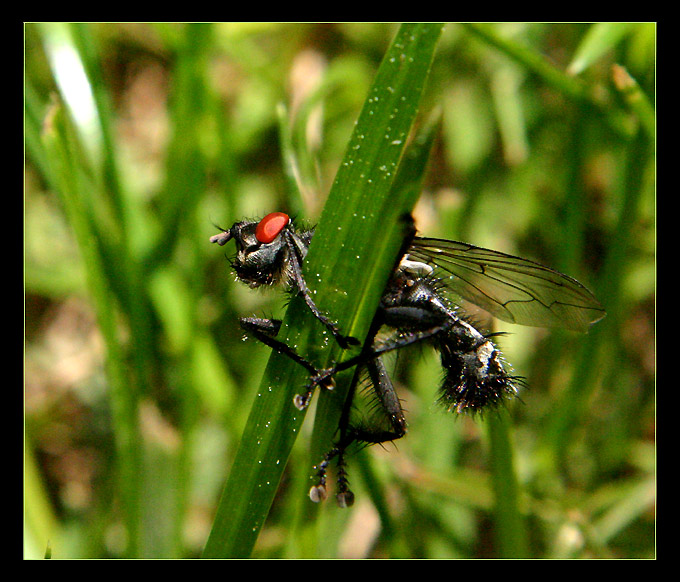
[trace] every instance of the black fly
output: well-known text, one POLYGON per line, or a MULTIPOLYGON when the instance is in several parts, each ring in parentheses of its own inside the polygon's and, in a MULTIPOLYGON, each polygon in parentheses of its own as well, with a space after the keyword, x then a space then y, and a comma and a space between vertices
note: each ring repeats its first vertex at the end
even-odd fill
MULTIPOLYGON (((317 468, 317 484, 310 489, 311 500, 318 501, 326 498, 326 471, 331 460, 337 458, 338 504, 346 507, 353 502, 344 467, 344 452, 354 442, 376 444, 400 439, 406 432, 406 423, 401 404, 379 355, 424 340, 430 340, 439 353, 445 374, 438 400, 455 413, 480 412, 516 395, 519 379, 509 374, 501 354, 491 339, 494 334, 484 334, 462 316, 448 298, 449 294, 477 305, 502 320, 522 325, 565 328, 582 332, 605 315, 605 311, 591 293, 576 280, 529 260, 455 241, 415 237, 413 231, 404 245, 405 251, 386 287, 367 340, 361 353, 329 369, 319 370, 276 337, 281 321, 255 318, 241 318, 241 326, 271 347, 287 355, 309 370, 311 377, 306 392, 295 397, 295 405, 300 409, 307 407, 316 386, 331 386, 335 373, 357 366, 351 390, 355 391, 361 372, 367 375, 377 401, 380 418, 369 423, 350 423, 349 416, 353 395, 348 398, 339 429, 339 439, 317 468), (378 333, 386 329, 393 330, 386 340, 377 340, 378 333)), ((316 306, 304 281, 301 267, 314 231, 296 231, 287 215, 274 212, 258 222, 244 221, 209 239, 221 245, 233 239, 238 250, 232 266, 238 278, 253 287, 284 282, 301 294, 312 312, 333 334, 344 349, 357 341, 343 336, 336 327, 316 306)))

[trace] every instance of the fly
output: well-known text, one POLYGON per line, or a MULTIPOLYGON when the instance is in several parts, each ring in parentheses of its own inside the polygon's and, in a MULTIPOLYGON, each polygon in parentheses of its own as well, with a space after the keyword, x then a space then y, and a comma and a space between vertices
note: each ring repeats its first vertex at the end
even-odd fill
MULTIPOLYGON (((589 290, 574 279, 530 260, 464 243, 441 239, 416 237, 412 225, 403 247, 401 260, 390 277, 361 353, 329 369, 319 370, 289 347, 275 338, 281 325, 281 321, 243 317, 240 324, 263 342, 307 368, 311 377, 305 393, 295 396, 295 406, 302 410, 308 405, 316 386, 330 387, 336 372, 357 367, 340 423, 338 440, 317 467, 317 483, 310 489, 310 498, 317 502, 326 498, 326 471, 331 460, 336 459, 339 506, 351 506, 354 497, 348 485, 344 458, 346 449, 353 443, 377 444, 397 440, 406 434, 406 422, 401 405, 380 355, 428 339, 439 353, 445 376, 439 391, 439 400, 448 410, 458 413, 477 413, 495 406, 516 395, 521 379, 513 375, 492 339, 495 334, 484 334, 461 314, 450 296, 471 302, 506 322, 539 327, 559 327, 582 332, 605 316, 605 311, 589 290), (362 374, 368 376, 379 413, 368 422, 350 423, 350 412, 354 394, 362 374), (386 339, 377 339, 384 330, 389 331, 386 339)), ((237 253, 232 265, 238 278, 253 287, 284 281, 292 288, 298 290, 317 319, 331 331, 343 348, 356 343, 354 339, 343 336, 329 319, 319 311, 309 294, 300 269, 314 230, 296 231, 291 220, 284 213, 273 213, 260 221, 235 223, 230 229, 212 237, 211 241, 222 245, 232 239, 236 241, 237 253)))

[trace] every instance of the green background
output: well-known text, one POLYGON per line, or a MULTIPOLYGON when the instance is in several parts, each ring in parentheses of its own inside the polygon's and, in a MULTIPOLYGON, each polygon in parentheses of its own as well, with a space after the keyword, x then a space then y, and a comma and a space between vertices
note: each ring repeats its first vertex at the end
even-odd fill
MULTIPOLYGON (((381 61, 399 28, 397 24, 50 24, 25 26, 25 90, 24 267, 25 307, 24 556, 32 558, 200 557, 271 350, 241 337, 239 315, 284 315, 287 298, 283 293, 254 291, 234 282, 223 250, 207 243, 215 228, 280 209, 316 224, 381 61)), ((649 558, 655 556, 655 24, 451 24, 443 28, 415 127, 437 129, 415 216, 421 234, 461 240, 534 259, 575 277, 594 291, 609 313, 587 336, 494 323, 502 351, 527 386, 507 411, 480 419, 454 418, 433 405, 441 372, 432 350, 415 348, 399 355, 394 374, 407 414, 409 433, 394 446, 368 448, 350 459, 350 478, 358 502, 349 510, 339 510, 331 500, 311 512, 307 497, 315 404, 306 415, 252 553, 252 557, 537 558, 649 558)))

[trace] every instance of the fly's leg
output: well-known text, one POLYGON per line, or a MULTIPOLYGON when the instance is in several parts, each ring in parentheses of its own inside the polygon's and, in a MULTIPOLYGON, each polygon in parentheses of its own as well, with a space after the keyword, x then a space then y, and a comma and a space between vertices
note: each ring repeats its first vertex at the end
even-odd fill
POLYGON ((319 310, 313 300, 302 273, 302 259, 300 247, 294 236, 290 233, 285 233, 290 248, 295 250, 291 253, 290 262, 290 270, 294 283, 307 305, 314 315, 332 334, 338 343, 343 349, 347 349, 351 346, 359 345, 360 342, 354 337, 342 335, 336 325, 319 310))
POLYGON ((283 354, 307 369, 312 374, 316 374, 316 368, 301 356, 291 347, 275 338, 281 328, 281 321, 277 319, 263 319, 259 317, 242 317, 239 321, 242 328, 263 343, 281 354, 283 354))
POLYGON ((284 355, 308 370, 312 376, 316 376, 318 373, 315 367, 301 356, 292 348, 283 342, 275 339, 281 328, 281 320, 277 319, 263 319, 259 317, 242 317, 239 321, 242 328, 264 344, 284 355))
MULTIPOLYGON (((244 330, 269 347, 291 359, 309 371, 311 380, 303 394, 297 394, 294 398, 294 404, 299 410, 303 410, 308 406, 314 391, 317 386, 332 390, 335 385, 334 376, 336 372, 335 368, 319 371, 316 367, 285 343, 276 339, 282 323, 280 320, 250 317, 240 319, 240 325, 244 330)), ((351 367, 351 365, 341 367, 342 371, 351 367)))
POLYGON ((309 491, 311 501, 319 502, 327 498, 326 484, 328 467, 331 461, 336 458, 337 476, 336 475, 337 488, 336 501, 341 508, 353 505, 354 495, 349 487, 345 458, 346 449, 355 442, 370 444, 380 444, 397 440, 406 434, 406 422, 401 404, 381 358, 373 358, 364 364, 379 404, 381 419, 373 419, 372 423, 349 424, 349 415, 360 372, 359 368, 355 373, 351 389, 340 421, 340 439, 332 449, 325 455, 323 460, 317 467, 317 482, 309 491))
MULTIPOLYGON (((279 331, 282 323, 281 320, 257 318, 241 318, 240 323, 241 327, 261 342, 278 352, 286 356, 305 368, 309 372, 311 377, 318 379, 314 386, 321 386, 327 389, 333 389, 334 385, 334 380, 332 376, 328 374, 321 377, 318 370, 307 360, 301 356, 291 347, 275 338, 279 331)), ((294 404, 298 409, 303 410, 308 404, 313 391, 308 390, 304 397, 300 395, 296 395, 294 399, 294 404)))
POLYGON ((324 457, 324 459, 318 466, 317 476, 318 480, 317 484, 311 487, 309 494, 311 500, 317 503, 323 501, 327 498, 327 491, 326 486, 328 466, 333 459, 337 457, 337 476, 338 492, 335 497, 339 507, 344 508, 352 506, 354 502, 354 495, 349 488, 349 483, 345 467, 344 450, 334 446, 324 457))
MULTIPOLYGON (((375 360, 382 354, 420 342, 445 333, 460 320, 450 317, 441 323, 434 325, 428 329, 403 333, 397 337, 378 344, 374 343, 357 355, 331 367, 323 369, 317 369, 309 362, 284 343, 275 339, 282 323, 278 320, 272 320, 257 318, 244 318, 240 319, 242 327, 268 346, 285 355, 304 367, 310 372, 310 378, 304 392, 295 396, 294 403, 299 410, 304 410, 309 404, 317 385, 331 390, 334 386, 334 376, 339 372, 358 366, 366 365, 370 362, 375 360)), ((382 316, 377 316, 369 337, 374 337, 381 325, 382 316)))
MULTIPOLYGON (((354 357, 326 369, 314 370, 306 387, 306 392, 295 396, 295 406, 301 410, 307 407, 317 386, 333 387, 333 375, 356 366, 360 366, 378 358, 382 354, 402 348, 431 338, 445 332, 455 324, 455 320, 450 319, 440 325, 436 325, 429 329, 405 334, 398 337, 373 346, 354 357)), ((301 362, 297 353, 294 358, 309 370, 313 368, 306 362, 301 362)))
MULTIPOLYGON (((282 233, 290 250, 290 275, 307 305, 318 320, 327 327, 342 348, 347 349, 351 346, 356 346, 361 343, 355 337, 342 335, 336 325, 328 318, 320 312, 313 300, 302 273, 302 263, 306 253, 306 245, 298 235, 293 232, 287 230, 282 233)), ((404 232, 402 247, 398 257, 404 257, 416 234, 415 224, 410 213, 405 213, 399 218, 404 232)), ((399 266, 397 262, 395 269, 399 266)))

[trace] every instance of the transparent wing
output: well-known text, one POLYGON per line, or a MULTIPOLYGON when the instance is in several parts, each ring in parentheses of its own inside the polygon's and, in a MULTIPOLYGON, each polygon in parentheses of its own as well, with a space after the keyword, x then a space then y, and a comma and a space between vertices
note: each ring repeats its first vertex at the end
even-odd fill
POLYGON ((587 331, 589 325, 603 318, 606 312, 588 289, 572 278, 529 260, 464 243, 440 239, 416 237, 408 251, 410 260, 416 259, 439 268, 437 275, 447 287, 462 298, 478 306, 504 321, 528 326, 547 327, 561 327, 580 332, 587 331))

